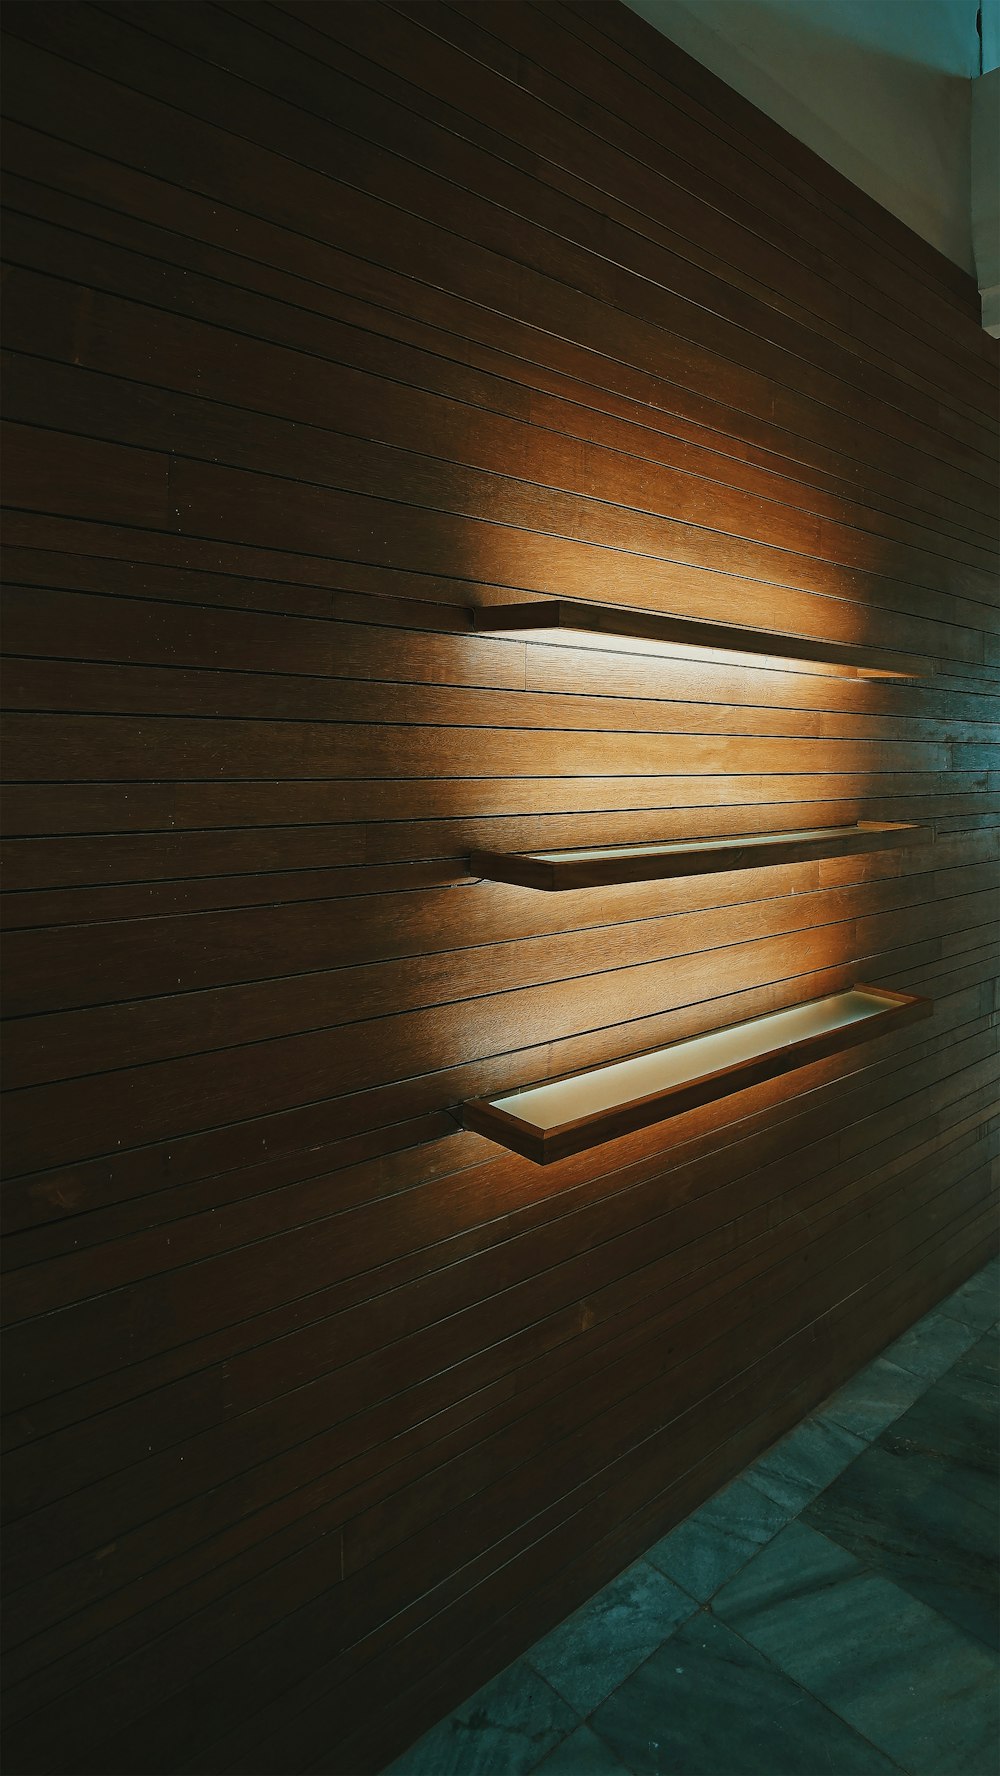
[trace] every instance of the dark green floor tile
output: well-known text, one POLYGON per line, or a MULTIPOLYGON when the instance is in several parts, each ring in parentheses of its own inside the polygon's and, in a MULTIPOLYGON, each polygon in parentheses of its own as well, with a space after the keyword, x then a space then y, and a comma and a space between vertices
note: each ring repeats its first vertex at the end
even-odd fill
POLYGON ((982 1335, 977 1335, 976 1340, 953 1366, 953 1373, 960 1390, 964 1390, 972 1383, 978 1383, 988 1391, 985 1398, 989 1399, 989 1390, 995 1390, 1000 1382, 1000 1328, 992 1328, 982 1335))
POLYGON ((995 1260, 971 1278, 946 1300, 940 1304, 940 1312, 985 1331, 1000 1320, 1000 1271, 995 1260))
POLYGON ((724 1581, 730 1577, 788 1521, 786 1509, 740 1478, 712 1498, 653 1547, 645 1557, 701 1602, 707 1601, 724 1581))
POLYGON ((584 1724, 566 1739, 538 1765, 534 1776, 631 1776, 630 1772, 605 1742, 584 1724))
POLYGON ((526 1659, 580 1715, 587 1714, 671 1634, 675 1627, 696 1609, 695 1602, 659 1571, 640 1560, 530 1649, 526 1659))
POLYGON ((906 1454, 921 1452, 937 1460, 959 1465, 971 1475, 976 1471, 991 1478, 997 1473, 998 1446, 997 1391, 988 1347, 993 1340, 981 1340, 888 1429, 879 1440, 886 1448, 895 1448, 906 1454))
POLYGON ((836 1424, 816 1418, 804 1421, 748 1469, 742 1477, 777 1504, 784 1507, 788 1517, 794 1516, 809 1502, 867 1446, 862 1440, 836 1424))
POLYGON ((979 1337, 978 1330, 935 1310, 919 1321, 882 1353, 890 1361, 929 1382, 937 1380, 979 1337))
POLYGON ((709 1613, 702 1611, 688 1622, 598 1709, 590 1724, 636 1776, 800 1776, 850 1776, 863 1772, 887 1776, 896 1769, 892 1762, 709 1613))
POLYGON ((911 1405, 926 1387, 926 1382, 883 1356, 870 1363, 826 1402, 814 1416, 838 1425, 864 1440, 873 1440, 911 1405))
POLYGON ((388 1768, 394 1776, 525 1776, 579 1724, 577 1715, 528 1665, 518 1660, 427 1733, 388 1768))
POLYGON ((993 1261, 730 1485, 655 1546, 648 1555, 429 1733, 391 1767, 392 1776, 767 1776, 835 1776, 903 1770, 911 1776, 997 1776, 996 1594, 1000 1262, 993 1261))
POLYGON ((997 1498, 988 1509, 951 1484, 950 1470, 924 1456, 907 1457, 876 1445, 854 1464, 804 1511, 800 1520, 854 1554, 865 1566, 889 1579, 992 1648, 996 1645, 998 1629, 997 1559, 997 1498))
POLYGON ((998 1721, 996 1662, 986 1649, 896 1585, 866 1569, 846 1551, 804 1525, 791 1524, 718 1594, 713 1609, 735 1630, 913 1776, 995 1776, 998 1721))

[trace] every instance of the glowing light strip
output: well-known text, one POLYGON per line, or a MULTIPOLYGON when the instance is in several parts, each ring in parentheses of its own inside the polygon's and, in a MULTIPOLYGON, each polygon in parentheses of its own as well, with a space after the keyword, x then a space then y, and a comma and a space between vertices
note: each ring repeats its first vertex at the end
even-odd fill
POLYGON ((541 1131, 670 1089, 771 1051, 885 1012, 885 1001, 866 990, 858 989, 762 1016, 734 1026, 687 1039, 658 1050, 571 1077, 491 1100, 498 1108, 505 1109, 541 1131))
POLYGON ((835 827, 791 830, 770 833, 748 834, 712 839, 686 839, 655 844, 641 844, 553 851, 535 851, 524 854, 542 862, 580 862, 600 859, 612 861, 634 857, 682 854, 693 851, 712 850, 732 850, 747 846, 753 847, 786 844, 791 840, 819 840, 859 833, 862 829, 858 827, 835 827))
POLYGON ((933 1004, 926 998, 860 984, 850 989, 673 1043, 649 1052, 492 1098, 469 1102, 463 1108, 465 1125, 541 1164, 562 1158, 779 1076, 931 1013, 933 1004))
POLYGON ((711 838, 685 838, 655 842, 506 853, 483 850, 470 853, 469 870, 474 876, 542 891, 568 891, 762 867, 864 853, 909 844, 933 835, 914 822, 860 822, 819 828, 740 834, 711 838))
POLYGON ((925 666, 913 667, 903 658, 878 657, 873 651, 852 644, 628 608, 560 600, 486 606, 471 613, 477 632, 516 634, 538 643, 642 654, 649 652, 680 660, 870 679, 910 680, 925 675, 925 666))

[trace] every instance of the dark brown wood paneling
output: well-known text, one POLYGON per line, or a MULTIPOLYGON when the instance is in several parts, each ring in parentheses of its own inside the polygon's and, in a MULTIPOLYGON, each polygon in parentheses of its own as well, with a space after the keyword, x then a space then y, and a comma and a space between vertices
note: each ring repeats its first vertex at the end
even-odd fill
POLYGON ((372 1770, 731 1475, 994 1250, 997 1129, 996 365, 970 279, 612 0, 458 4, 11 4, 7 5, 6 646, 6 1702, 9 1767, 27 1771, 372 1770), (933 1018, 541 1169, 458 1125, 459 1104, 843 989, 860 979, 934 1000, 933 1018), (474 610, 543 596, 761 627, 932 662, 933 677, 911 685, 560 647, 476 631, 474 610), (545 894, 475 877, 469 854, 764 834, 863 822, 915 824, 898 849, 545 894))

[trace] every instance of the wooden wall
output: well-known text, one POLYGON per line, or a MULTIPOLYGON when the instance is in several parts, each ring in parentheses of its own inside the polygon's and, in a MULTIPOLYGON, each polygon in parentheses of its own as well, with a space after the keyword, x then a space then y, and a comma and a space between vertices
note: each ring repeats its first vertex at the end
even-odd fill
POLYGON ((995 343, 980 331, 972 281, 612 0, 458 4, 10 4, 7 14, 7 1013, 7 1765, 13 1772, 372 1770, 707 1495, 995 1249, 996 769, 995 343), (461 1100, 791 1003, 861 978, 934 996, 934 1020, 544 1171, 456 1127, 461 1100), (921 689, 558 650, 470 634, 470 605, 554 593, 790 628, 932 656, 940 676, 921 689), (552 897, 469 879, 469 849, 779 829, 858 817, 923 820, 928 836, 898 853, 552 897))

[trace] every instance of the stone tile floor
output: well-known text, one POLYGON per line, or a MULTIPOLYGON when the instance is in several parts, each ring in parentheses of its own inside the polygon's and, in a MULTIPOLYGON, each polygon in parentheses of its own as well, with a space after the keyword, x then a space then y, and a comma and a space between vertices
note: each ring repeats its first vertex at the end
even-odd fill
POLYGON ((637 1562, 423 1737, 390 1767, 393 1776, 767 1776, 852 1776, 856 1772, 907 1772, 914 1776, 996 1776, 1000 1763, 998 1712, 998 1505, 997 1398, 1000 1260, 994 1260, 637 1562))

